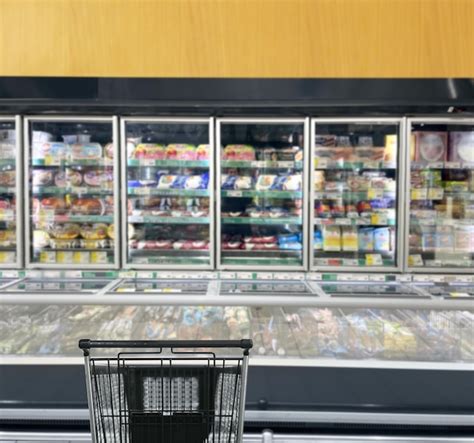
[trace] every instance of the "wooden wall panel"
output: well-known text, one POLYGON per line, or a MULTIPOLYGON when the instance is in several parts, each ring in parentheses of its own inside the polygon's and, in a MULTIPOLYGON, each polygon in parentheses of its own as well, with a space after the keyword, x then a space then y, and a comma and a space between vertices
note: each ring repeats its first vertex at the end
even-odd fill
POLYGON ((0 0, 0 75, 109 76, 207 77, 474 77, 474 0, 0 0))

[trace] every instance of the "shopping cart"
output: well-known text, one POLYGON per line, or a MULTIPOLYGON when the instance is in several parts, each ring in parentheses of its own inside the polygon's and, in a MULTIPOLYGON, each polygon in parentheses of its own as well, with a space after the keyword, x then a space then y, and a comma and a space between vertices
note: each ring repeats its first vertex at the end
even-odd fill
POLYGON ((242 442, 246 386, 249 352, 253 345, 251 340, 221 341, 99 341, 84 339, 79 341, 79 346, 83 351, 85 359, 85 369, 92 438, 94 443, 117 442, 123 443, 176 442, 196 443, 207 442, 242 442), (112 357, 91 356, 91 349, 108 349, 113 348, 121 350, 112 357), (213 351, 218 348, 243 349, 236 356, 220 357, 213 351))

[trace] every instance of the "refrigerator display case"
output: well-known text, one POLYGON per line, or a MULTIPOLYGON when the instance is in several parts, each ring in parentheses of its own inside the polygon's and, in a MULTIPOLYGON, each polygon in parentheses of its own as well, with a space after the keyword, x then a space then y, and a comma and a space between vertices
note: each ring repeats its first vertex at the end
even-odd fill
POLYGON ((217 144, 219 151, 217 158, 217 267, 223 269, 305 269, 307 264, 307 238, 306 231, 307 193, 307 131, 308 121, 303 119, 236 119, 226 118, 217 120, 217 144))
POLYGON ((21 121, 19 116, 15 117, 0 116, 0 268, 20 268, 23 262, 22 257, 22 242, 23 234, 21 209, 23 206, 23 200, 19 191, 21 180, 21 129, 21 121))
POLYGON ((26 268, 67 268, 72 269, 119 268, 119 202, 118 197, 119 185, 117 137, 117 119, 113 117, 38 117, 25 117, 24 149, 25 153, 24 188, 26 203, 25 236, 26 268))
POLYGON ((474 266, 474 119, 452 118, 416 118, 408 119, 407 142, 410 148, 407 153, 408 176, 406 199, 409 205, 406 221, 407 230, 405 247, 407 256, 407 267, 412 272, 463 272, 472 273, 474 266))
POLYGON ((400 250, 402 232, 400 228, 402 205, 399 197, 401 189, 403 123, 401 119, 379 118, 340 119, 313 119, 311 127, 311 169, 310 187, 311 193, 310 226, 311 252, 310 265, 312 269, 322 269, 386 271, 400 270, 402 265, 400 250))
POLYGON ((123 218, 122 243, 125 266, 130 268, 197 268, 208 269, 214 267, 214 124, 211 118, 189 118, 159 119, 125 118, 122 122, 122 150, 124 154, 122 163, 123 199, 123 218))

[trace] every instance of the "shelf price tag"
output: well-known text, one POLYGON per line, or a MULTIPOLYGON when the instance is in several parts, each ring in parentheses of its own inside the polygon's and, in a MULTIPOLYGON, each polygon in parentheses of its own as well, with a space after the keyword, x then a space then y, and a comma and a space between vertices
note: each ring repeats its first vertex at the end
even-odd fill
POLYGON ((43 284, 43 288, 46 290, 60 290, 60 283, 50 282, 46 282, 43 284))
POLYGON ((351 225, 352 223, 351 219, 345 218, 336 218, 334 221, 336 225, 351 225))
POLYGON ((429 164, 430 169, 443 169, 444 167, 444 163, 442 162, 434 162, 429 164))
POLYGON ((366 262, 367 266, 381 266, 383 265, 383 261, 381 255, 379 254, 366 254, 366 262))
POLYGON ((43 263, 47 263, 51 264, 52 263, 56 263, 56 253, 51 251, 42 251, 40 254, 40 262, 43 263))
POLYGON ((295 164, 293 161, 280 161, 279 163, 278 161, 278 166, 282 168, 294 168, 295 164))
POLYGON ((342 263, 344 267, 345 266, 358 267, 359 265, 359 260, 357 259, 342 259, 342 263))
POLYGON ((61 164, 61 160, 59 157, 48 155, 46 155, 44 159, 44 162, 45 166, 58 166, 61 164))
POLYGON ((232 197, 242 197, 242 191, 228 191, 227 194, 227 196, 232 197))
POLYGON ((315 158, 315 168, 323 169, 327 169, 328 165, 328 161, 327 159, 319 158, 315 158))
POLYGON ((424 188, 420 188, 422 189, 412 189, 411 192, 411 200, 426 200, 428 196, 428 189, 424 188))
POLYGON ((459 162, 445 162, 445 168, 448 169, 460 169, 461 167, 461 163, 459 162))

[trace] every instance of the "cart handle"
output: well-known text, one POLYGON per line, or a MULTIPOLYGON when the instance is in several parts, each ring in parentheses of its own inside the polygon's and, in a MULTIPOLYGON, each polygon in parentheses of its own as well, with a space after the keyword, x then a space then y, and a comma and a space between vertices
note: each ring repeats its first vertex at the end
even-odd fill
POLYGON ((248 356, 248 351, 253 347, 253 343, 251 339, 233 340, 117 340, 107 341, 85 339, 81 339, 79 342, 79 348, 83 350, 85 355, 89 355, 89 350, 93 348, 240 348, 245 350, 244 354, 248 356))

